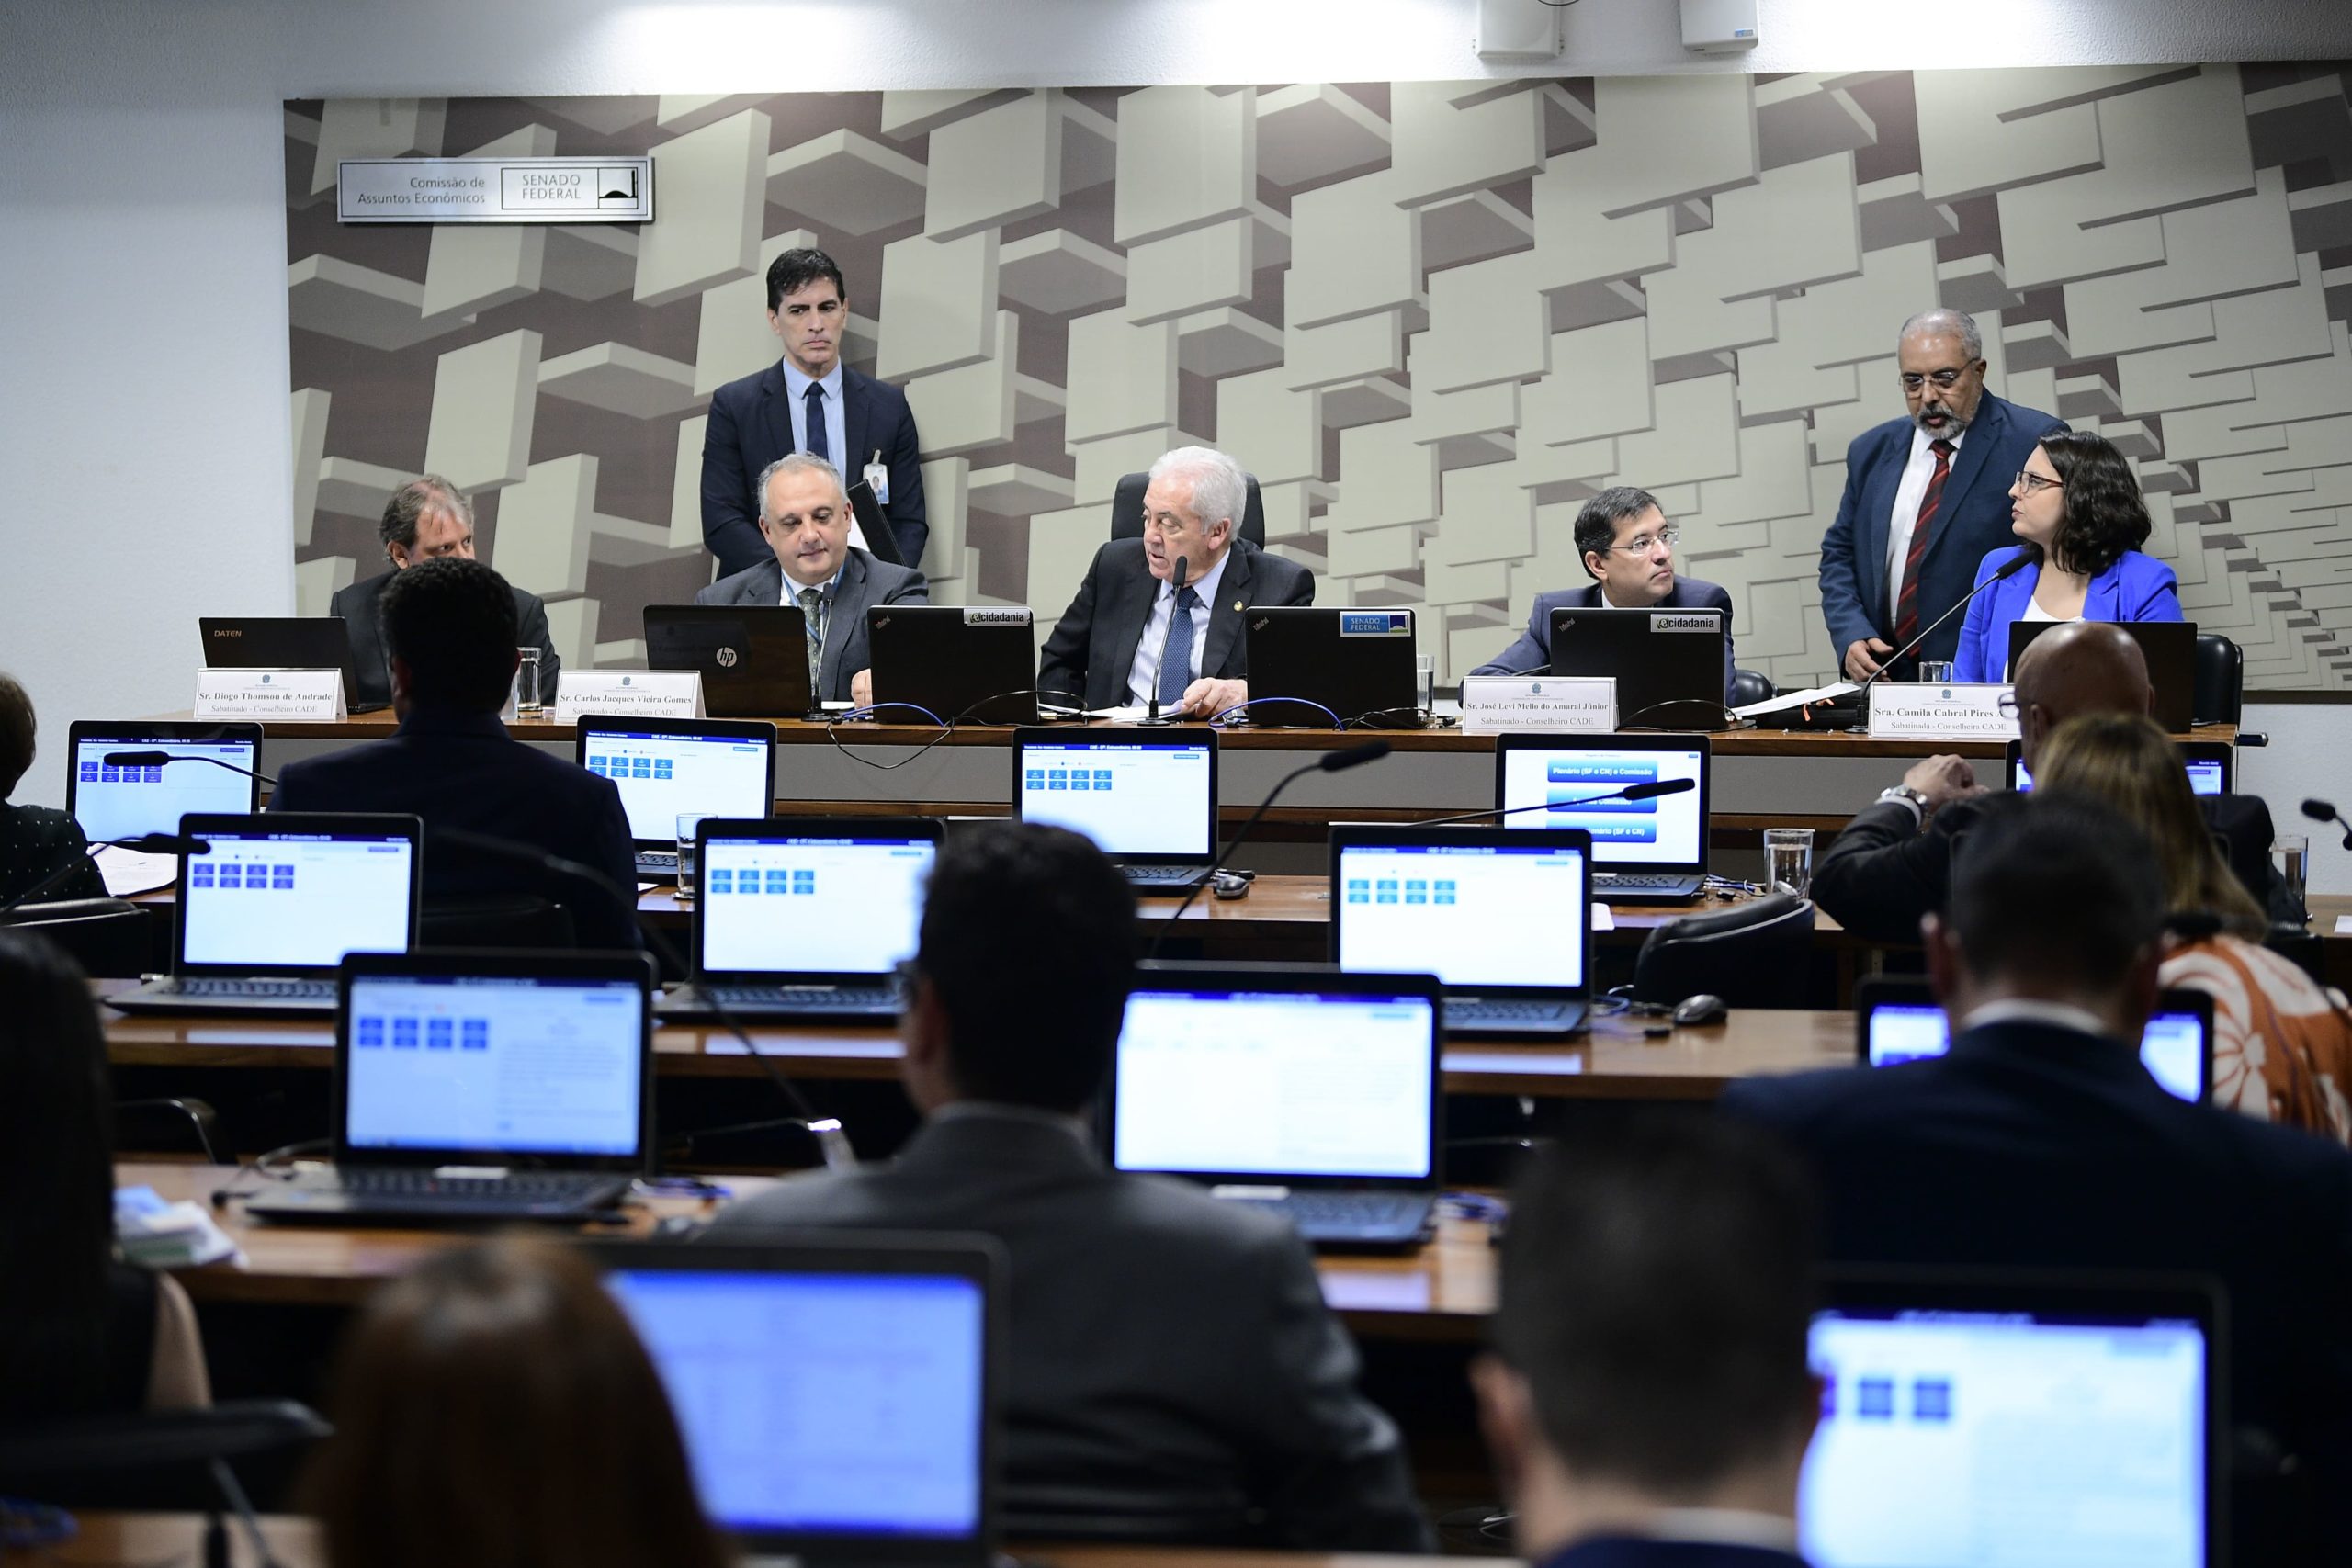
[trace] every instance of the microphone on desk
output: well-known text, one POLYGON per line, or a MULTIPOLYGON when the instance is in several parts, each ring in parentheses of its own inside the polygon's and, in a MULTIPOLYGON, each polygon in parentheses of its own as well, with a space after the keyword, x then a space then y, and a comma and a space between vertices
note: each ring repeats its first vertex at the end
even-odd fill
POLYGON ((2301 813, 2309 819, 2325 824, 2330 822, 2345 829, 2344 846, 2352 851, 2352 823, 2346 820, 2332 803, 2313 798, 2306 798, 2301 805, 2301 813))
POLYGON ((1155 676, 1148 702, 1147 723, 1160 723, 1159 693, 1162 682, 1159 672, 1163 668, 1177 615, 1183 613, 1178 605, 1189 574, 1189 558, 1180 554, 1174 560, 1170 581, 1171 595, 1171 614, 1162 635, 1159 661, 1155 665, 1155 676))
POLYGON ((227 761, 218 757, 198 753, 178 753, 158 749, 105 752, 101 760, 102 767, 153 769, 176 761, 194 761, 207 762, 242 775, 255 779, 275 789, 277 782, 273 776, 227 761))
POLYGON ((1890 672, 1897 663, 1916 651, 1928 637, 1963 610, 1982 592, 2042 559, 2042 547, 2029 542, 2019 545, 2012 556, 1990 576, 1958 601, 1881 664, 1880 668, 1858 685, 1854 694, 1858 723, 1866 710, 1868 690, 1890 672))
POLYGON ((1415 820, 1410 826, 1439 826, 1505 817, 1533 810, 1571 810, 1589 805, 1618 799, 1637 801, 1688 792, 1697 787, 1694 779, 1677 779, 1645 781, 1609 792, 1566 802, 1538 801, 1515 807, 1441 816, 1415 820))
POLYGON ((1391 753, 1391 744, 1384 739, 1372 739, 1350 748, 1323 753, 1317 760, 1293 770, 1276 783, 1217 856, 1206 875, 1189 888, 1183 900, 1162 922, 1145 953, 1146 962, 1155 956, 1182 917, 1216 876, 1280 795, 1293 783, 1311 772, 1340 773, 1376 761, 1391 753))

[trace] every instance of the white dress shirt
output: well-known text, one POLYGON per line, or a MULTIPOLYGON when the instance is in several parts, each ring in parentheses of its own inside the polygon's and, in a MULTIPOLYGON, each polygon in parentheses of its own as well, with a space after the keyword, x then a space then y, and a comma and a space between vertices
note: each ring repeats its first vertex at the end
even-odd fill
MULTIPOLYGON (((1129 702, 1138 705, 1148 705, 1157 687, 1164 646, 1172 619, 1175 592, 1170 582, 1161 580, 1131 666, 1128 682, 1129 702)), ((1187 681, 1200 678, 1211 614, 1225 567, 1231 558, 1230 544, 1216 564, 1201 576, 1188 580, 1188 585, 1199 597, 1191 613, 1193 632, 1187 681)))
POLYGON ((1934 437, 1915 425, 1910 456, 1893 503, 1889 520, 1886 602, 1888 625, 1891 629, 1898 621, 1903 573, 1920 507, 1935 466, 1935 456, 1930 449, 1933 440, 1943 439, 1953 447, 1949 462, 1955 467, 1967 427, 1934 437))
MULTIPOLYGON (((828 459, 844 477, 862 468, 866 454, 848 454, 843 401, 844 378, 842 365, 838 359, 826 377, 813 383, 824 389, 825 430, 829 446, 828 459)), ((798 369, 788 357, 779 361, 787 390, 794 451, 808 451, 806 397, 813 379, 798 369)))

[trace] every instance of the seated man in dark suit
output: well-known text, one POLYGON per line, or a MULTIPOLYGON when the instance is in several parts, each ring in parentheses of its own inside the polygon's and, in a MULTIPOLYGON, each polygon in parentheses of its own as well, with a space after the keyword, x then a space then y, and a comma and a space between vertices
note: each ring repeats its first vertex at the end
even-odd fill
POLYGON ((2352 1547, 2352 1156, 2330 1140, 2172 1097, 2143 1066, 2136 1045, 2155 998, 2165 897, 2155 853, 2144 837, 2109 811, 2058 792, 1997 799, 1955 859, 1948 916, 1927 920, 1928 971, 1955 1036, 1948 1055, 1894 1066, 1849 1068, 1735 1083, 1723 1097, 1725 1111, 1778 1128, 1813 1159, 1825 1188, 1827 1257, 1849 1263, 2163 1272, 2212 1276, 2228 1290, 2230 1418, 2264 1437, 2237 1442, 2238 1496, 2232 1511, 2239 1562, 2346 1562, 2352 1547), (2325 1551, 2293 1551, 2289 1540, 2317 1530, 2325 1551))
POLYGON ((853 518, 839 472, 826 459, 794 453, 771 463, 759 480, 759 529, 771 552, 769 558, 697 591, 696 604, 799 606, 803 612, 809 648, 812 703, 847 700, 862 707, 872 701, 867 609, 883 604, 928 602, 928 583, 920 570, 882 561, 848 543, 853 518))
POLYGON ((709 1234, 741 1243, 765 1227, 841 1226, 994 1234, 1011 1256, 1012 1347, 1004 1455, 1009 1530, 1083 1530, 1090 1518, 1193 1536, 1244 1534, 1288 1548, 1410 1551, 1428 1548, 1396 1427, 1356 1391, 1356 1349, 1324 1304, 1312 1258, 1288 1223, 1170 1180, 1108 1168, 1084 1119, 1109 1069, 1135 965, 1135 904, 1124 877, 1081 836, 1040 825, 989 824, 950 840, 931 874, 901 1030, 904 1086, 926 1119, 893 1165, 802 1176, 727 1209, 709 1234))
POLYGON ((1246 606, 1312 604, 1315 582, 1311 571, 1235 537, 1247 499, 1247 475, 1232 458, 1207 447, 1170 450, 1152 465, 1144 502, 1144 536, 1112 540, 1099 549, 1080 589, 1041 651, 1038 682, 1041 699, 1096 709, 1147 705, 1157 693, 1161 713, 1204 719, 1248 700, 1247 649, 1241 622, 1246 606), (1171 581, 1180 560, 1187 572, 1181 592, 1171 581))
POLYGON ((1563 1145, 1540 1159, 1514 1190, 1491 1353, 1471 1368, 1484 1429, 1513 1519, 1519 1555, 1542 1568, 1803 1568, 1796 1552, 1798 1483, 1822 1397, 1807 1357, 1816 1224, 1815 1195, 1790 1156, 1762 1135, 1722 1122, 1658 1119, 1563 1145))
POLYGON ((268 805, 272 811, 413 813, 424 822, 423 891, 425 900, 524 892, 540 895, 567 907, 582 947, 635 948, 640 943, 633 910, 568 880, 434 840, 435 829, 455 829, 494 837, 582 863, 626 890, 635 886, 634 839, 614 783, 509 737, 499 716, 517 662, 514 592, 494 570, 470 559, 446 557, 401 570, 382 596, 381 622, 390 662, 392 706, 401 725, 392 737, 285 765, 268 805))
MULTIPOLYGON (((330 601, 330 614, 344 618, 352 650, 353 687, 346 699, 353 707, 381 707, 391 701, 390 671, 379 624, 379 609, 385 589, 400 570, 424 561, 447 558, 475 559, 474 523, 469 499, 444 479, 428 474, 400 486, 388 502, 379 525, 379 537, 392 569, 339 590, 330 601)), ((539 698, 551 705, 561 667, 553 645, 545 605, 537 596, 512 587, 518 626, 518 647, 534 647, 539 652, 539 698)))
POLYGON ((1718 609, 1724 615, 1724 699, 1730 703, 1733 684, 1732 601, 1726 590, 1712 582, 1677 576, 1672 557, 1680 534, 1649 492, 1631 487, 1613 487, 1600 493, 1583 506, 1573 528, 1583 566, 1595 581, 1588 587, 1538 593, 1526 631, 1497 658, 1469 671, 1474 675, 1547 673, 1551 668, 1552 611, 1564 607, 1640 609, 1718 609))

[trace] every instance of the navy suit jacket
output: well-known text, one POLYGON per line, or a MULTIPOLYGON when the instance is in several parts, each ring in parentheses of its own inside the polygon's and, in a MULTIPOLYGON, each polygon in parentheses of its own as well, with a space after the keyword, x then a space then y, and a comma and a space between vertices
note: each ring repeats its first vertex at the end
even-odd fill
MULTIPOLYGON (((350 705, 380 707, 391 701, 388 655, 382 642, 379 615, 382 595, 397 571, 388 570, 339 590, 331 599, 329 614, 345 618, 352 657, 352 689, 346 695, 350 705)), ((540 654, 539 693, 542 703, 552 708, 562 664, 554 649, 544 604, 538 597, 511 584, 517 615, 517 646, 537 648, 540 654)))
MULTIPOLYGON (((854 547, 847 553, 828 615, 819 678, 820 700, 848 701, 854 674, 871 665, 866 611, 876 605, 899 603, 928 604, 928 582, 921 571, 880 560, 854 547)), ((775 606, 782 604, 783 571, 773 553, 764 562, 705 586, 695 594, 696 604, 775 606)))
POLYGON ((289 763, 281 770, 268 807, 272 812, 393 812, 417 815, 426 829, 421 863, 424 898, 520 893, 537 894, 566 905, 582 947, 636 949, 640 942, 634 914, 590 894, 577 883, 434 842, 435 828, 453 829, 512 840, 595 868, 625 890, 635 886, 634 843, 617 790, 611 781, 509 737, 496 715, 413 709, 392 737, 289 763))
MULTIPOLYGON (((1920 568, 1917 613, 1923 627, 1966 595, 1978 565, 1986 554, 2012 542, 2008 489, 2042 435, 2066 426, 2056 417, 2007 402, 1984 392, 1952 465, 1920 568)), ((1915 424, 1905 416, 1877 426, 1856 438, 1848 447, 1846 482, 1837 516, 1822 540, 1818 570, 1823 612, 1832 644, 1833 660, 1841 665, 1847 648, 1871 636, 1894 643, 1887 556, 1892 509, 1910 453, 1915 424)), ((1915 658, 1950 661, 1959 642, 1962 621, 1956 618, 1928 636, 1915 658)))
MULTIPOLYGON (((1469 671, 1473 676, 1548 672, 1551 666, 1551 615, 1555 608, 1592 608, 1600 606, 1600 588, 1597 581, 1583 588, 1537 594, 1527 630, 1498 657, 1469 671)), ((1672 590, 1654 609, 1721 609, 1724 615, 1724 689, 1726 705, 1732 699, 1735 665, 1732 633, 1733 603, 1726 590, 1714 583, 1678 575, 1672 590)))
MULTIPOLYGON (((2130 1045, 2020 1020, 1963 1032, 1945 1056, 1883 1068, 1854 1067, 1733 1083, 1721 1100, 1725 1111, 1776 1128, 1809 1157, 1822 1181, 1827 1258, 1842 1263, 2201 1274, 2218 1279, 2228 1290, 2230 1419, 2267 1430, 2310 1467, 2312 1499, 2340 1516, 2352 1508, 2352 1156, 2331 1140, 2172 1098, 2147 1072, 2130 1045)), ((2240 1508, 2235 1534, 2267 1539, 2278 1518, 2240 1508)), ((2352 1550, 2339 1518, 2326 1529, 2341 1562, 2352 1550)), ((2280 1562, 2273 1548, 2234 1555, 2238 1562, 2280 1562)))
MULTIPOLYGON (((1073 601, 1041 650, 1038 679, 1040 697, 1067 702, 1071 694, 1081 694, 1089 710, 1124 705, 1129 699, 1128 677, 1160 583, 1149 572, 1141 537, 1111 539, 1099 549, 1073 601)), ((1233 541, 1210 617, 1200 665, 1203 678, 1247 679, 1247 641, 1241 635, 1241 606, 1313 604, 1315 578, 1309 570, 1237 538, 1233 541)))
MULTIPOLYGON (((706 429, 701 483, 702 520, 707 547, 717 558, 721 578, 748 570, 773 555, 757 526, 758 499, 752 491, 758 476, 768 465, 794 451, 792 412, 780 363, 721 387, 713 395, 706 429)), ((929 534, 915 423, 905 395, 899 389, 844 367, 842 400, 847 452, 830 455, 847 482, 854 483, 875 450, 880 450, 888 471, 890 502, 885 511, 905 565, 919 568, 929 534)))

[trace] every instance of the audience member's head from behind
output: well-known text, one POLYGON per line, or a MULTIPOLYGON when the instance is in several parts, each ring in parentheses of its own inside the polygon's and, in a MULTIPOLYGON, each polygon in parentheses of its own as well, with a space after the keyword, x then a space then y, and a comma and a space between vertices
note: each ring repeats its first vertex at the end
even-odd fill
POLYGON ((1611 487, 1585 503, 1573 527, 1576 545, 1587 571, 1600 583, 1609 605, 1619 608, 1647 608, 1661 602, 1675 590, 1674 552, 1679 531, 1668 521, 1654 495, 1634 487, 1611 487))
POLYGON ((36 757, 37 720, 31 699, 23 686, 8 675, 0 672, 0 802, 8 799, 36 757))
POLYGON ((2036 785, 2099 802, 2146 836, 2154 850, 2169 912, 2211 916, 2235 934, 2258 942, 2267 933, 2267 917, 2224 860, 2193 792, 2178 747, 2154 721, 2143 716, 2111 714, 2081 716, 2060 726, 2042 745, 2036 785))
POLYGON ((2129 462, 2113 445, 2096 433, 2061 429, 2043 436, 2012 487, 2012 530, 2018 538, 2041 547, 2044 560, 2054 570, 2086 577, 2096 576, 2146 542, 2153 525, 2129 462))
POLYGON ((439 1253, 379 1290, 343 1346, 330 1413, 336 1428, 309 1478, 310 1509, 320 1520, 331 1568, 717 1568, 727 1555, 700 1508, 679 1427, 657 1371, 622 1310, 582 1256, 548 1239, 509 1237, 439 1253))
POLYGON ((2052 730, 2070 718, 2091 714, 2147 715, 2154 696, 2144 658, 2137 642, 2120 625, 2086 619, 2055 626, 2039 636, 2019 657, 2013 676, 2023 761, 2040 778, 2039 749, 2052 730))
POLYGON ((949 838, 930 874, 901 1029, 906 1049, 903 1071, 910 1095, 925 1113, 957 1100, 995 1102, 1073 1115, 1087 1108, 1105 1079, 1120 1030, 1136 957, 1135 901, 1125 878, 1090 840, 1067 829, 1033 824, 994 823, 949 838))
POLYGON ((475 557, 474 517, 469 499, 450 481, 436 475, 424 475, 401 484, 389 499, 379 523, 379 538, 390 565, 398 571, 434 559, 454 558, 470 560, 475 557))
POLYGON ((1955 848, 1948 910, 1922 920, 1928 976, 1957 1032, 1981 1009, 1996 1001, 2026 1000, 2072 1008, 2093 1017, 2109 1038, 2137 1043, 2154 1002, 2167 897, 2156 852, 2147 837, 2107 804, 2071 791, 2039 787, 2032 795, 2002 797, 1955 848))
POLYGON ((391 671, 394 711, 404 719, 412 709, 494 715, 507 699, 518 660, 518 615, 512 590, 503 578, 487 566, 466 558, 442 558, 401 571, 387 584, 379 606, 379 626, 391 671))
POLYGON ((1807 1357, 1818 1226, 1814 1192, 1791 1157, 1763 1133, 1713 1117, 1657 1117, 1566 1144, 1537 1159, 1516 1188, 1502 1258, 1493 1351, 1472 1368, 1481 1422, 1516 1519, 1520 1555, 1536 1562, 1590 1536, 1670 1534, 1669 1509, 1732 1509, 1793 1521, 1801 1467, 1817 1418, 1819 1393, 1807 1357))

